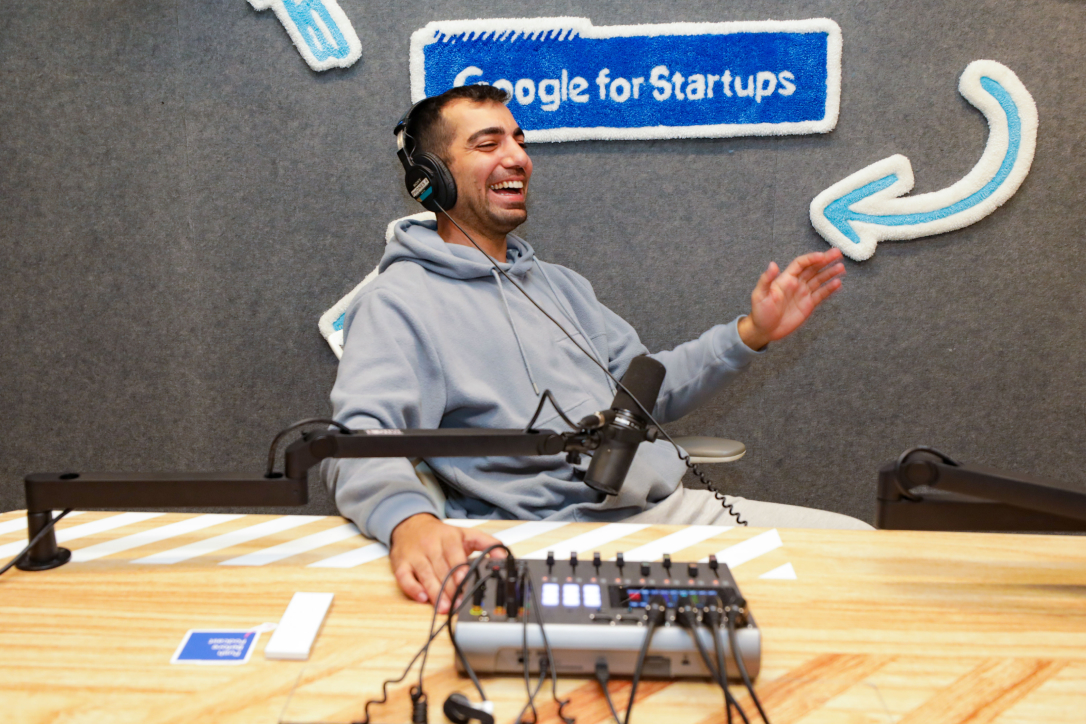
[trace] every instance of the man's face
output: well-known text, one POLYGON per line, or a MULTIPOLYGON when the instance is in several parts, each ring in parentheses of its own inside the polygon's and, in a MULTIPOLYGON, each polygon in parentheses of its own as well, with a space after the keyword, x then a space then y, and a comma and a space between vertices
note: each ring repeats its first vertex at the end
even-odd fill
POLYGON ((446 155, 449 168, 456 182, 458 195, 455 210, 459 221, 490 234, 503 236, 523 223, 527 219, 526 194, 533 165, 524 148, 524 135, 507 107, 499 103, 477 103, 459 98, 442 110, 444 120, 455 130, 446 155))

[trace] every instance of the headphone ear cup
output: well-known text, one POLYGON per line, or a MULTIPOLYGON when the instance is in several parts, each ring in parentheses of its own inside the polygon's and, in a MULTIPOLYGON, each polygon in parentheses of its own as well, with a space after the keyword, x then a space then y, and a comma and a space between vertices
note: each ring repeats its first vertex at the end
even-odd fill
POLYGON ((443 711, 447 719, 456 724, 467 724, 470 720, 463 709, 471 709, 471 703, 464 694, 458 692, 450 695, 445 701, 443 707, 443 711))
POLYGON ((450 171, 443 161, 434 154, 424 152, 412 158, 416 167, 424 169, 430 180, 433 190, 432 196, 422 201, 424 207, 436 213, 441 209, 450 210, 455 206, 457 199, 457 189, 455 181, 450 171))

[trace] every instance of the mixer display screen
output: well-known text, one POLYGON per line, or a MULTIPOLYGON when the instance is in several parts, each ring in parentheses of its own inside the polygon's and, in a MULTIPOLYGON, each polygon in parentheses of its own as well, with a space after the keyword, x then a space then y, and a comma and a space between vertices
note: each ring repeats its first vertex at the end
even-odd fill
POLYGON ((621 586, 613 585, 609 587, 612 607, 623 607, 633 609, 646 607, 651 598, 656 595, 662 596, 670 609, 676 607, 680 598, 684 596, 688 597, 692 603, 699 606, 711 603, 718 597, 724 598, 724 589, 717 587, 659 587, 637 586, 621 586))

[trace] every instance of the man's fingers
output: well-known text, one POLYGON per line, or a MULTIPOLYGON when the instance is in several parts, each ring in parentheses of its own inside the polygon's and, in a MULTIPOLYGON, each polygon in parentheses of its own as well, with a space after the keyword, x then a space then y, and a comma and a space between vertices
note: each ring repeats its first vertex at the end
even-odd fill
POLYGON ((413 566, 409 562, 405 562, 397 566, 394 573, 398 583, 405 594, 414 600, 420 602, 425 602, 431 600, 424 586, 417 580, 413 566))
POLYGON ((785 273, 805 281, 825 267, 841 259, 842 255, 839 249, 834 248, 826 252, 812 252, 798 257, 791 262, 785 273))
MULTIPOLYGON (((498 545, 502 542, 494 537, 484 532, 471 529, 464 529, 463 546, 465 554, 469 554, 476 551, 481 551, 492 545, 498 545)), ((496 549, 489 554, 496 558, 505 557, 505 551, 501 549, 496 549)))
MULTIPOLYGON (((425 590, 430 602, 439 601, 441 582, 449 569, 443 565, 443 560, 436 561, 432 558, 415 565, 415 575, 425 590)), ((439 606, 439 612, 443 613, 447 610, 439 606)))
POLYGON ((813 291, 817 289, 835 277, 843 276, 845 272, 844 264, 836 263, 825 268, 811 279, 807 283, 809 288, 813 291))
POLYGON ((770 292, 770 287, 773 281, 779 274, 779 269, 775 262, 771 262, 765 271, 759 278, 754 291, 754 296, 761 297, 766 295, 770 292))
MULTIPOLYGON (((448 570, 467 561, 465 548, 460 535, 447 536, 442 542, 443 546, 443 558, 448 570)), ((455 572, 442 594, 443 603, 452 603, 451 598, 453 592, 466 575, 466 566, 455 572)))
POLYGON ((815 307, 841 288, 842 282, 838 277, 821 286, 811 294, 815 307))

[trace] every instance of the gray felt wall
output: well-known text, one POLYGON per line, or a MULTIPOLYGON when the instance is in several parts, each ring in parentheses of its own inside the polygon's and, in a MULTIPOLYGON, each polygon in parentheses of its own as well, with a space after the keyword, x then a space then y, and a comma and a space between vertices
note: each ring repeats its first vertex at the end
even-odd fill
MULTIPOLYGON (((0 304, 0 503, 5 511, 23 507, 21 477, 31 471, 260 469, 271 435, 294 419, 327 414, 337 362, 317 332, 316 318, 378 263, 388 220, 415 211, 403 191, 390 128, 409 103, 408 37, 433 19, 574 15, 602 24, 830 17, 842 27, 844 43, 840 121, 830 135, 757 139, 571 143, 530 147, 535 164, 530 221, 523 233, 545 259, 573 267, 593 282, 600 299, 633 323, 652 350, 672 346, 748 309, 750 288, 766 264, 827 247, 806 218, 812 196, 849 173, 896 152, 913 160, 917 193, 943 188, 963 176, 979 158, 987 137, 986 121, 956 93, 957 77, 971 60, 988 57, 1012 67, 1037 101, 1040 123, 1034 167, 1016 196, 993 215, 961 231, 911 242, 884 242, 869 262, 849 263, 845 288, 798 333, 758 360, 743 379, 672 430, 734 437, 748 443, 746 458, 713 474, 731 494, 823 507, 872 520, 876 468, 909 446, 926 442, 962 459, 1082 484, 1086 479, 1086 289, 1082 283, 1086 171, 1086 3, 1081 0, 896 0, 889 2, 382 2, 339 0, 362 41, 362 59, 347 71, 310 72, 272 12, 257 13, 243 0, 10 0, 0 4, 0 304)), ((314 479, 310 513, 334 511, 314 479)))

